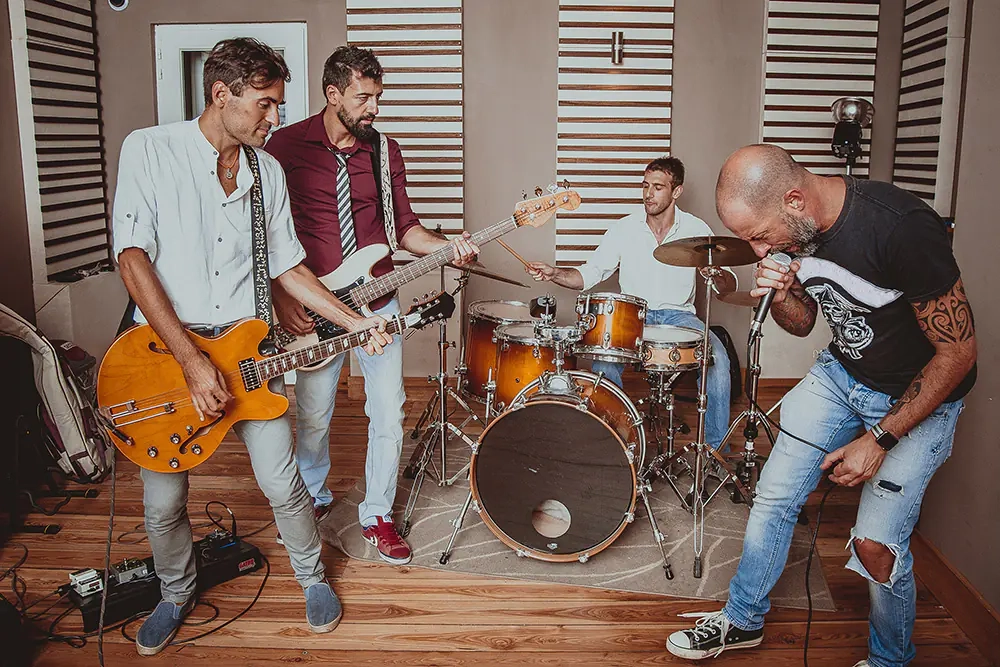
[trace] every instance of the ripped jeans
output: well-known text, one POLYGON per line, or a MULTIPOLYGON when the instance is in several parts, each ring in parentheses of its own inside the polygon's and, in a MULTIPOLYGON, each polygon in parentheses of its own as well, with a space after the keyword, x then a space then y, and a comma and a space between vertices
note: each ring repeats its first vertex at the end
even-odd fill
MULTIPOLYGON (((888 583, 877 583, 867 571, 848 541, 852 554, 846 567, 869 579, 870 609, 869 663, 874 667, 906 666, 916 654, 911 639, 915 617, 916 595, 909 542, 929 479, 950 454, 957 420, 964 404, 961 400, 943 404, 892 448, 874 477, 864 484, 852 539, 872 540, 888 547, 895 557, 888 583)), ((824 454, 782 434, 763 468, 749 519, 738 570, 730 584, 729 599, 723 611, 731 623, 747 631, 761 628, 770 605, 768 595, 784 568, 799 510, 824 475, 819 467, 824 454)), ((847 444, 885 417, 895 400, 856 381, 828 351, 822 351, 808 375, 787 394, 781 408, 781 427, 831 452, 847 444)))

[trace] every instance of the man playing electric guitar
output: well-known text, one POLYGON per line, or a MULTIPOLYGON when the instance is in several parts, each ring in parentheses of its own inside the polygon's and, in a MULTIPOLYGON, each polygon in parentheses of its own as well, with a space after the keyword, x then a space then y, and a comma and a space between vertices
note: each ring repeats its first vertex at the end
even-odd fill
MULTIPOLYGON (((325 63, 322 83, 327 104, 319 114, 276 132, 266 147, 285 169, 296 232, 306 251, 305 263, 318 277, 331 273, 355 251, 374 244, 398 245, 416 255, 426 255, 449 245, 448 241, 423 227, 409 205, 403 159, 397 142, 381 136, 372 126, 382 92, 383 69, 372 51, 345 45, 335 50, 325 63)), ((364 535, 388 564, 408 564, 411 550, 393 526, 392 513, 403 434, 404 400, 401 346, 394 346, 378 357, 358 357, 365 382, 366 413, 370 420, 366 472, 366 498, 359 506, 359 521, 364 535)), ((320 519, 327 514, 333 497, 325 483, 330 469, 329 432, 341 370, 346 355, 339 355, 333 362, 315 370, 297 372, 297 462, 320 519)), ((277 316, 283 327, 299 335, 315 327, 297 296, 277 286, 274 293, 277 316)), ((454 264, 462 265, 472 261, 479 250, 467 232, 452 242, 454 264)), ((399 312, 398 301, 392 292, 370 304, 375 313, 387 315, 399 312)), ((388 254, 371 269, 376 278, 394 270, 388 254)))
MULTIPOLYGON (((259 149, 277 120, 289 72, 281 56, 255 39, 224 40, 214 47, 204 66, 205 112, 196 120, 136 130, 123 142, 113 213, 114 245, 124 283, 138 307, 137 320, 148 322, 181 367, 197 413, 205 424, 216 422, 232 398, 224 375, 193 343, 186 328, 209 336, 255 313, 255 283, 253 275, 252 228, 266 229, 268 275, 286 293, 349 331, 370 330, 368 354, 379 353, 388 342, 382 317, 361 318, 336 299, 301 262, 306 255, 294 232, 282 169, 273 158, 259 149)), ((292 429, 287 416, 265 421, 242 421, 234 428, 248 450, 258 483, 270 502, 297 579, 305 591, 307 621, 313 632, 329 632, 340 622, 342 608, 325 577, 320 541, 309 496, 294 463, 292 429)), ((171 640, 195 600, 196 571, 191 526, 187 514, 188 472, 155 472, 144 468, 141 473, 144 487, 145 525, 161 585, 162 600, 137 633, 137 651, 142 655, 158 654, 171 640)), ((270 387, 282 391, 280 374, 270 387)))

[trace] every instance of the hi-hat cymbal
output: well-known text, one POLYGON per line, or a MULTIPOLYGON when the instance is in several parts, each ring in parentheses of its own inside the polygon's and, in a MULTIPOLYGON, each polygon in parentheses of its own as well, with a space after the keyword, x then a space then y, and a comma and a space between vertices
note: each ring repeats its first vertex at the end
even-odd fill
POLYGON ((710 266, 736 266, 756 263, 759 259, 749 243, 736 237, 722 236, 700 236, 681 239, 661 245, 654 250, 654 258, 663 263, 671 265, 699 268, 710 266))
POLYGON ((756 307, 760 301, 760 297, 752 297, 749 292, 743 291, 736 291, 722 294, 717 297, 720 301, 733 305, 745 307, 756 307))
POLYGON ((472 274, 484 277, 489 279, 524 288, 530 288, 525 284, 485 270, 480 262, 476 261, 470 265, 466 265, 461 267, 456 266, 452 263, 447 263, 448 267, 461 271, 467 271, 472 274))

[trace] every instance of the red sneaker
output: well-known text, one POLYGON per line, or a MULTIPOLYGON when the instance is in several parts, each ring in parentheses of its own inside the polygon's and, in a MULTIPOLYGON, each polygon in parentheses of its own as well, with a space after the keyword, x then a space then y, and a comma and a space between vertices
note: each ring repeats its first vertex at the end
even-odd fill
POLYGON ((409 546, 398 533, 392 521, 387 521, 382 517, 378 517, 376 524, 362 529, 363 537, 376 548, 382 560, 393 565, 405 565, 411 561, 411 551, 409 546))

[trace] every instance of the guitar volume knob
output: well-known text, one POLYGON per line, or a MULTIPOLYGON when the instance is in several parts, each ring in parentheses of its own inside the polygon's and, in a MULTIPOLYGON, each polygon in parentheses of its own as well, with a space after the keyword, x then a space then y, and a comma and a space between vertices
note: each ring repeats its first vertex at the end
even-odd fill
POLYGON ((180 438, 179 434, 175 433, 173 433, 169 438, 171 443, 175 444, 175 445, 180 443, 181 438, 180 438))
POLYGON ((174 469, 178 469, 180 464, 177 458, 171 458, 169 462, 169 466, 174 469))
POLYGON ((191 449, 192 453, 196 455, 201 455, 202 451, 202 449, 199 444, 194 444, 191 449))
POLYGON ((147 450, 147 454, 150 458, 154 458, 158 455, 158 451, 156 447, 149 447, 147 450))

